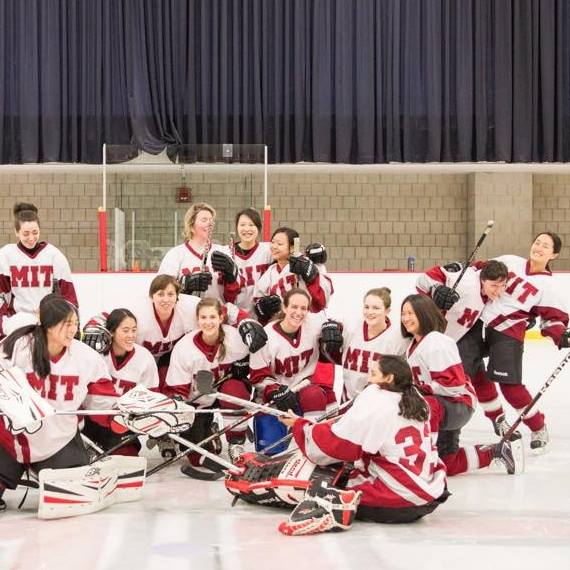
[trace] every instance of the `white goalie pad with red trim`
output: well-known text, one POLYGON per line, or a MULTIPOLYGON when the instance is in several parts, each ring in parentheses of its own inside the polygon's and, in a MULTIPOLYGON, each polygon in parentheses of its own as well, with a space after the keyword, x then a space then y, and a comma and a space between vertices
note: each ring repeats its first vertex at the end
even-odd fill
POLYGON ((276 456, 268 456, 257 453, 243 453, 235 463, 236 467, 243 469, 241 475, 230 473, 225 482, 226 489, 233 495, 247 502, 272 506, 290 507, 302 501, 308 488, 313 480, 317 479, 322 480, 335 484, 344 472, 344 466, 340 464, 324 467, 317 466, 304 457, 300 450, 296 450, 276 456))
POLYGON ((87 466, 67 469, 43 469, 39 474, 39 484, 40 496, 38 512, 38 519, 54 519, 87 514, 98 511, 115 503, 139 500, 142 495, 146 470, 146 457, 109 456, 87 466))
POLYGON ((22 370, 16 367, 0 369, 0 411, 7 422, 7 428, 13 434, 26 433, 33 434, 41 428, 43 419, 55 414, 56 410, 32 388, 22 370))

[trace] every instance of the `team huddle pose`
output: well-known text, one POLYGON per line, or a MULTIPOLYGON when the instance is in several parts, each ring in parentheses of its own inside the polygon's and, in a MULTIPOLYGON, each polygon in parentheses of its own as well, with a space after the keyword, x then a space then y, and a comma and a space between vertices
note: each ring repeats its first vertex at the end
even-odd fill
MULTIPOLYGON (((13 403, 0 405, 0 510, 7 508, 2 496, 6 489, 15 489, 28 466, 40 476, 40 490, 49 470, 61 469, 75 486, 74 469, 84 478, 89 465, 108 467, 104 460, 119 456, 140 460, 141 442, 158 449, 164 461, 147 475, 181 458, 183 474, 193 479, 214 480, 226 475, 226 488, 238 499, 253 503, 294 507, 279 531, 292 535, 348 529, 355 518, 380 522, 412 522, 430 513, 448 499, 446 477, 484 468, 496 460, 510 475, 524 470, 522 435, 509 425, 497 390, 523 419, 531 434, 531 449, 544 450, 549 440, 544 415, 535 407, 527 410, 533 398, 523 383, 522 358, 525 331, 539 318, 541 333, 561 348, 569 348, 568 313, 553 289, 550 263, 560 254, 561 239, 551 231, 538 234, 531 246, 529 259, 508 255, 468 264, 448 263, 428 269, 401 305, 399 326, 390 320, 391 292, 387 287, 373 288, 364 295, 362 313, 331 320, 325 311, 335 290, 326 269, 327 251, 317 242, 300 251, 298 232, 286 226, 274 231, 270 243, 260 242, 261 218, 254 208, 245 208, 235 216, 236 239, 225 245, 211 243, 216 213, 210 205, 198 202, 189 209, 184 220, 184 243, 167 252, 147 293, 127 307, 104 307, 102 313, 90 316, 78 341, 78 307, 68 262, 57 248, 39 240, 39 219, 34 205, 18 203, 14 209, 17 243, 0 248, 0 331, 3 335, 0 391, 30 404, 24 412, 13 403), (479 402, 501 441, 471 446, 460 445, 460 434, 479 402), (343 372, 339 406, 333 388, 334 364, 343 372), (34 428, 19 423, 33 409, 34 428), (245 452, 248 437, 253 440, 257 452, 245 452)), ((116 477, 135 477, 136 469, 116 477)))

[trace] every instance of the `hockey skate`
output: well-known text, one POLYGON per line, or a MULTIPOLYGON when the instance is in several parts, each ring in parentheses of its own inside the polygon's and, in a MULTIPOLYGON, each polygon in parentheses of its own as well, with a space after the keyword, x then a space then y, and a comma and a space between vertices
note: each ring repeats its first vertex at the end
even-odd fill
POLYGON ((209 481, 214 481, 223 477, 224 473, 221 466, 208 458, 201 457, 195 458, 190 454, 187 464, 181 467, 181 472, 188 477, 195 479, 209 481))
MULTIPOLYGON (((502 437, 508 432, 511 426, 506 419, 504 412, 496 418, 493 422, 494 431, 497 436, 502 437)), ((521 433, 517 430, 511 434, 510 439, 511 442, 521 439, 521 433)))
POLYGON ((531 440, 530 445, 531 449, 540 452, 544 452, 546 447, 549 442, 549 433, 545 424, 541 430, 531 432, 531 440))
POLYGON ((304 500, 300 502, 291 514, 288 520, 280 524, 278 528, 281 533, 289 536, 315 534, 330 531, 348 530, 352 525, 362 493, 359 491, 343 490, 332 487, 328 487, 326 483, 316 481, 307 492, 304 500))
POLYGON ((525 463, 524 449, 521 438, 512 442, 508 441, 496 444, 492 446, 492 455, 494 460, 504 465, 508 474, 510 475, 519 474, 524 472, 524 461, 525 463))

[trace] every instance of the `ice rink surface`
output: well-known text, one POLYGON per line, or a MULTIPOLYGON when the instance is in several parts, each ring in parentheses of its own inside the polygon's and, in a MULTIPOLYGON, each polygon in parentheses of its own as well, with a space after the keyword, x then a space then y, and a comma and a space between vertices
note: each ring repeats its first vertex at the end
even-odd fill
MULTIPOLYGON (((209 569, 304 570, 357 568, 439 570, 446 567, 459 570, 570 569, 570 363, 560 374, 540 401, 551 434, 551 443, 547 452, 538 456, 527 453, 526 472, 519 476, 509 476, 497 467, 449 479, 452 495, 446 504, 421 521, 410 525, 392 526, 357 522, 349 532, 305 537, 284 537, 277 532, 278 523, 286 517, 287 512, 240 503, 231 509, 231 498, 220 481, 211 483, 191 480, 180 473, 178 466, 171 466, 147 481, 142 502, 114 506, 101 512, 81 517, 42 522, 36 518, 37 493, 31 490, 22 510, 16 510, 24 491, 6 492, 8 511, 0 515, 0 570, 79 569, 83 570, 124 569, 174 570, 178 568, 209 569)), ((546 341, 529 341, 525 348, 525 374, 531 393, 537 391, 565 355, 546 341)), ((478 412, 464 431, 463 440, 472 443, 496 442, 490 423, 478 412)), ((524 429, 525 446, 528 450, 528 430, 524 429)), ((514 412, 510 409, 509 418, 514 420, 514 412)))

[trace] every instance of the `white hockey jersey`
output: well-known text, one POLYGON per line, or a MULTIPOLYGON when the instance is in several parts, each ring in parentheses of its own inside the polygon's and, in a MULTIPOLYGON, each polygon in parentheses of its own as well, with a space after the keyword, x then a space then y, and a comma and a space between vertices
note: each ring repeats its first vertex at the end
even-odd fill
POLYGON ((383 355, 405 355, 411 340, 402 336, 399 326, 394 326, 388 318, 387 327, 382 333, 374 337, 369 336, 367 323, 360 320, 350 322, 343 326, 343 348, 341 365, 343 370, 343 399, 352 399, 366 387, 368 378, 370 374, 370 366, 373 362, 377 362, 383 355))
POLYGON ((53 292, 54 279, 58 279, 58 290, 63 297, 77 307, 78 303, 76 293, 73 285, 70 267, 66 258, 58 248, 46 242, 40 242, 32 254, 19 243, 6 245, 0 249, 0 294, 4 294, 14 312, 23 312, 34 313, 38 311, 40 302, 46 295, 53 292))
POLYGON ((509 275, 506 289, 495 302, 487 304, 480 317, 486 325, 494 329, 519 340, 523 341, 526 328, 530 316, 540 317, 540 323, 541 335, 552 338, 557 347, 562 334, 567 327, 569 318, 566 306, 554 291, 551 272, 531 273, 529 261, 521 257, 513 255, 506 255, 495 258, 507 266, 509 275))
POLYGON ((310 311, 314 313, 318 313, 327 307, 331 296, 334 291, 331 279, 327 274, 325 266, 318 264, 319 274, 311 283, 307 285, 304 280, 297 275, 290 272, 289 263, 282 268, 274 262, 260 278, 256 284, 253 295, 254 300, 264 296, 273 295, 279 295, 282 299, 286 292, 293 288, 298 287, 308 292, 311 297, 310 311))
MULTIPOLYGON (((447 323, 445 333, 457 342, 474 326, 480 316, 483 309, 487 303, 494 303, 482 294, 480 277, 481 269, 470 265, 466 271, 456 290, 459 295, 459 299, 450 310, 444 313, 447 323)), ((444 285, 452 288, 461 273, 457 272, 447 272, 442 266, 435 266, 419 277, 416 284, 417 291, 431 297, 436 286, 444 285)))
POLYGON ((407 360, 412 371, 415 383, 419 386, 424 394, 441 396, 451 401, 463 403, 472 408, 476 406, 476 396, 470 381, 464 371, 457 346, 454 340, 448 336, 433 330, 418 342, 411 343, 407 351, 407 360))
POLYGON ((195 250, 188 242, 184 243, 175 247, 168 251, 162 260, 157 273, 170 275, 174 277, 179 281, 184 275, 202 271, 206 271, 213 274, 212 282, 208 288, 201 296, 204 297, 213 297, 223 302, 235 302, 237 296, 239 292, 239 280, 232 284, 226 284, 221 274, 213 270, 211 264, 211 254, 215 251, 220 251, 229 256, 229 252, 228 247, 212 243, 209 251, 205 267, 203 267, 203 255, 195 250))
POLYGON ((157 360, 163 355, 171 352, 175 344, 187 333, 197 328, 196 307, 201 299, 194 296, 181 294, 174 308, 173 314, 168 322, 163 325, 156 313, 152 302, 149 297, 132 309, 137 319, 137 343, 146 348, 157 360))
POLYGON ((308 313, 304 323, 300 328, 295 339, 292 339, 283 332, 278 322, 272 322, 264 327, 268 340, 264 347, 250 356, 250 382, 258 388, 262 388, 274 382, 290 386, 299 380, 311 377, 315 371, 319 356, 319 343, 322 325, 325 319, 321 314, 314 314, 308 313), (272 380, 264 381, 267 377, 272 380))
MULTIPOLYGON (((202 332, 197 330, 185 335, 183 339, 177 343, 172 352, 169 369, 166 378, 166 388, 168 395, 180 395, 186 398, 195 397, 199 394, 195 388, 195 374, 201 370, 210 370, 213 374, 216 381, 228 373, 233 363, 246 357, 249 353, 248 349, 242 340, 237 330, 229 325, 222 325, 225 337, 224 342, 226 350, 223 359, 219 358, 218 345, 213 347, 206 345, 202 339, 202 332)), ((216 395, 202 396, 197 403, 201 405, 211 405, 216 399, 216 395)))
POLYGON ((425 505, 439 498, 445 492, 446 480, 445 468, 432 444, 429 423, 404 418, 398 413, 401 394, 384 390, 371 384, 361 392, 350 409, 334 424, 327 422, 312 424, 306 420, 299 420, 294 424, 293 433, 299 447, 310 461, 320 465, 326 465, 343 461, 354 462, 354 468, 350 474, 346 488, 363 491, 361 503, 372 507, 399 508, 425 505))
MULTIPOLYGON (((76 340, 57 358, 51 360, 51 372, 47 378, 39 378, 33 370, 30 339, 32 335, 26 335, 17 341, 10 362, 21 369, 26 375, 31 386, 57 410, 68 411, 75 411, 81 408, 88 409, 109 409, 115 406, 118 396, 113 385, 103 357, 86 345, 76 340)), ((0 445, 15 455, 18 461, 24 463, 33 463, 45 460, 60 450, 73 439, 78 429, 78 415, 66 415, 64 416, 51 416, 45 419, 41 428, 33 434, 21 434, 14 436, 6 428, 2 419, 0 422, 0 445)), ((108 426, 111 416, 92 417, 96 421, 108 426)))
POLYGON ((238 249, 235 250, 234 260, 239 270, 240 276, 239 280, 240 290, 235 303, 240 308, 251 313, 254 305, 253 301, 255 285, 266 271, 272 262, 272 258, 270 248, 271 244, 268 242, 260 242, 247 252, 242 252, 238 249))
POLYGON ((142 346, 135 344, 133 350, 127 353, 123 359, 119 361, 112 350, 104 357, 116 391, 120 396, 137 385, 142 385, 149 389, 158 388, 159 384, 159 379, 157 365, 152 355, 147 349, 142 346))

